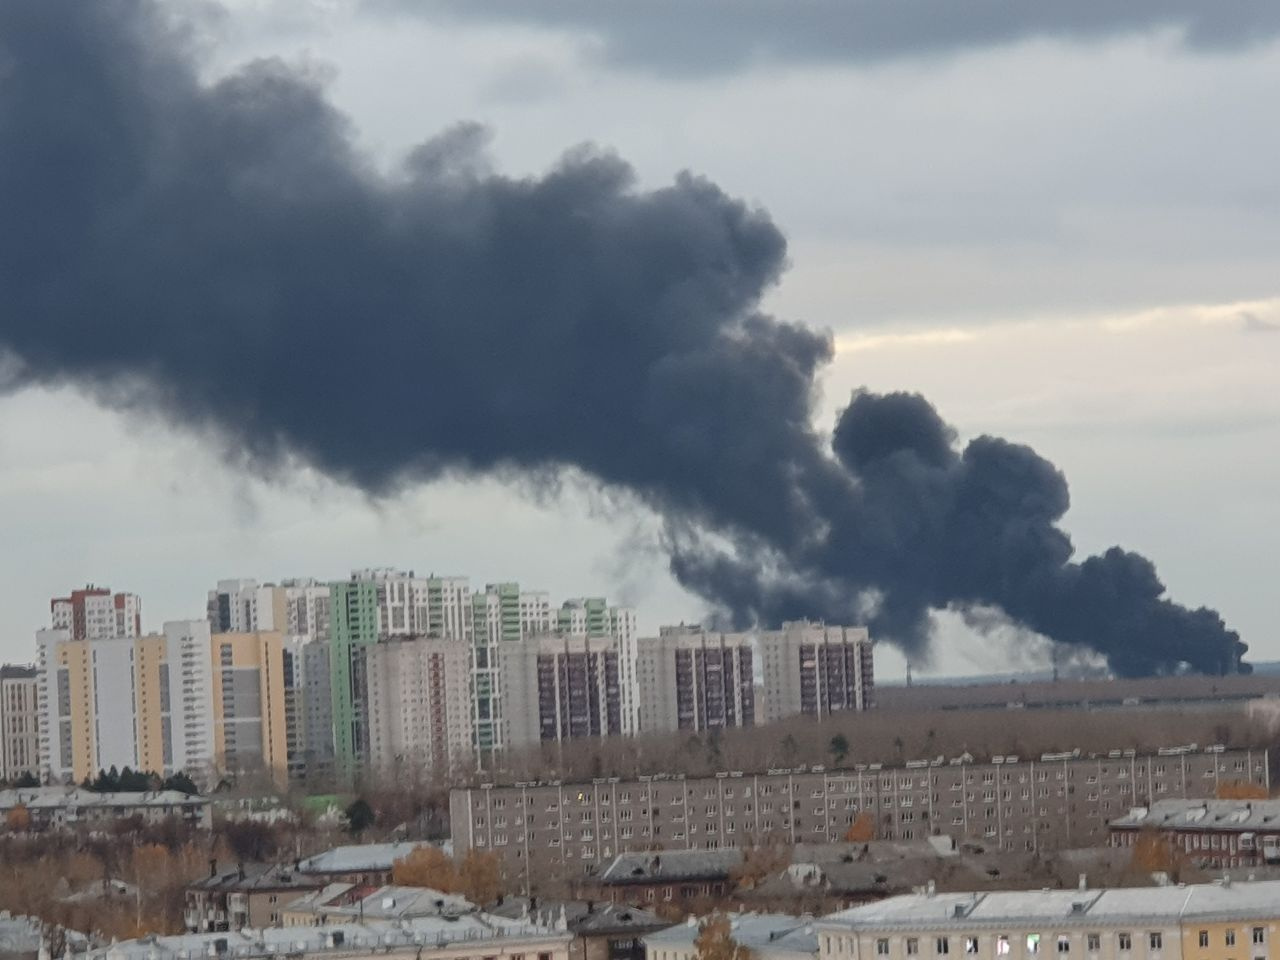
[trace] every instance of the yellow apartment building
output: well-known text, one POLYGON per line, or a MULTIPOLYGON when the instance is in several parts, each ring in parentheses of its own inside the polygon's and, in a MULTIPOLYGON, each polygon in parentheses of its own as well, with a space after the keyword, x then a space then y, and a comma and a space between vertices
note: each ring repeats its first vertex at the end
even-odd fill
POLYGON ((214 728, 214 757, 219 770, 231 773, 266 771, 281 785, 288 780, 288 748, 283 639, 281 632, 214 633, 210 647, 214 728))
POLYGON ((114 766, 166 775, 181 770, 199 778, 207 772, 212 759, 212 709, 209 686, 209 630, 205 621, 176 621, 165 623, 161 632, 142 636, 93 636, 75 639, 65 627, 42 630, 36 635, 39 657, 37 671, 41 773, 54 782, 80 782, 114 766))

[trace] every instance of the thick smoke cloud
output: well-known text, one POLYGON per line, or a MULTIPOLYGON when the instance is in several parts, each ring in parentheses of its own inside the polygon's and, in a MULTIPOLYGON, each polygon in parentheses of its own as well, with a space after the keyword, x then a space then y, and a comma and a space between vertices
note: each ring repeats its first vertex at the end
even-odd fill
POLYGON ((1244 647, 1213 612, 1174 606, 1145 558, 1116 549, 1078 564, 1058 523, 1069 503, 1062 474, 1028 448, 984 436, 958 450, 953 433, 920 396, 855 394, 828 443, 811 425, 816 376, 833 350, 827 335, 760 314, 757 303, 785 266, 785 240, 768 218, 692 175, 653 193, 634 190, 628 166, 607 154, 579 149, 543 178, 509 179, 487 171, 481 130, 464 125, 421 146, 394 175, 373 170, 352 147, 347 126, 311 81, 276 63, 259 63, 208 88, 198 82, 182 45, 144 0, 9 0, 0 6, 0 346, 17 359, 20 383, 76 383, 114 406, 149 409, 232 444, 234 457, 264 470, 298 455, 334 477, 380 494, 448 471, 525 473, 573 467, 633 493, 665 517, 674 574, 740 623, 800 616, 869 620, 876 634, 918 654, 927 649, 929 609, 996 606, 1027 628, 1102 652, 1119 672, 1232 669, 1244 647))
POLYGON ((1261 0, 1216 4, 1193 0, 1132 0, 1122 3, 1088 0, 1065 3, 1024 4, 998 0, 801 0, 704 0, 649 0, 643 3, 613 3, 588 0, 364 0, 370 8, 480 20, 495 20, 583 31, 601 41, 606 59, 621 66, 679 73, 700 73, 733 70, 757 61, 793 63, 876 63, 900 58, 943 55, 1033 39, 1085 41, 1166 30, 1176 34, 1189 49, 1221 52, 1272 40, 1280 33, 1280 6, 1261 0))

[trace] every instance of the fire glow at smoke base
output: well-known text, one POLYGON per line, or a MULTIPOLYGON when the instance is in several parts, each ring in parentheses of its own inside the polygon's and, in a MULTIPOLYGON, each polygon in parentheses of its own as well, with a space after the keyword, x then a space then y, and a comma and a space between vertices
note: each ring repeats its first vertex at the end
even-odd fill
POLYGON ((664 518, 673 574, 741 625, 802 617, 861 622, 916 657, 928 650, 930 609, 998 606, 1013 621, 1055 640, 1099 651, 1118 674, 1234 670, 1245 647, 1214 611, 1174 605, 1146 558, 1115 548, 1077 563, 1058 523, 1069 505, 1064 476, 1028 447, 982 436, 958 449, 953 433, 920 395, 855 393, 827 443, 812 426, 816 377, 833 352, 829 335, 759 313, 759 299, 784 270, 785 240, 769 218, 692 175, 656 192, 635 191, 627 164, 607 154, 578 149, 542 178, 511 179, 489 173, 480 128, 462 125, 418 147, 393 178, 376 173, 354 149, 346 123, 311 80, 275 62, 257 63, 210 87, 200 86, 183 43, 145 0, 7 0, 0 8, 0 280, 5 296, 0 345, 19 361, 18 383, 75 383, 112 406, 158 410, 178 424, 228 438, 240 460, 265 468, 295 454, 336 478, 379 494, 450 471, 519 473, 568 465, 634 493, 664 518))

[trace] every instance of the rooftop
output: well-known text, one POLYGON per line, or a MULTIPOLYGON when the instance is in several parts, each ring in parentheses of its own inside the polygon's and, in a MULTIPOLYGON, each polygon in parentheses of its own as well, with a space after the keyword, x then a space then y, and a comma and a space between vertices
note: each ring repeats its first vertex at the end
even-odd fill
POLYGON ((666 850, 659 852, 622 853, 595 875, 598 882, 606 884, 634 884, 673 881, 723 879, 742 862, 742 851, 737 849, 715 850, 666 850))
POLYGON ((342 924, 319 927, 286 927, 242 930, 233 932, 146 937, 88 951, 85 960, 202 960, 207 957, 241 960, 248 958, 267 958, 296 953, 367 954, 374 948, 386 953, 418 951, 422 948, 443 947, 453 943, 505 940, 568 940, 569 933, 556 929, 482 914, 473 914, 452 919, 423 918, 396 923, 342 924))
POLYGON ((558 918, 563 911, 568 930, 577 935, 594 935, 632 931, 641 933, 666 927, 670 922, 648 911, 624 905, 586 900, 552 900, 522 897, 505 897, 502 903, 489 909, 491 913, 513 919, 543 916, 558 918))
POLYGON ((917 892, 859 906, 824 917, 818 924, 823 928, 912 929, 936 927, 967 928, 993 927, 1042 922, 1060 926, 1129 920, 1157 921, 1280 918, 1280 881, 1223 882, 1208 884, 1096 890, 1061 890, 942 893, 917 892))
POLYGON ((322 913, 329 917, 348 917, 369 920, 411 919, 421 917, 457 916, 475 911, 477 907, 464 897, 428 888, 387 885, 371 890, 344 883, 328 885, 321 890, 292 902, 285 908, 294 913, 322 913))
MULTIPOLYGON (((749 948, 758 955, 768 956, 787 955, 818 955, 818 938, 814 928, 813 917, 774 913, 728 913, 733 938, 739 945, 749 948)), ((668 949, 691 949, 699 931, 698 922, 692 920, 643 937, 646 946, 668 949)))
POLYGON ((1149 807, 1132 808, 1128 814, 1112 821, 1110 826, 1121 828, 1148 827, 1205 831, 1243 832, 1264 830, 1280 832, 1280 800, 1207 800, 1168 799, 1157 801, 1149 807))
POLYGON ((421 841, 404 841, 398 842, 339 846, 301 861, 298 868, 302 873, 341 873, 367 871, 383 871, 390 870, 394 862, 405 857, 418 847, 430 845, 421 841))
POLYGON ((44 786, 37 787, 0 790, 0 809, 9 809, 20 805, 32 809, 48 809, 74 806, 81 808, 195 805, 206 805, 210 802, 204 797, 186 794, 175 790, 168 790, 133 792, 94 792, 80 787, 44 786))
POLYGON ((190 884, 189 889, 228 891, 246 891, 307 890, 316 888, 322 881, 318 878, 300 873, 290 865, 251 865, 223 871, 215 871, 209 875, 190 884))

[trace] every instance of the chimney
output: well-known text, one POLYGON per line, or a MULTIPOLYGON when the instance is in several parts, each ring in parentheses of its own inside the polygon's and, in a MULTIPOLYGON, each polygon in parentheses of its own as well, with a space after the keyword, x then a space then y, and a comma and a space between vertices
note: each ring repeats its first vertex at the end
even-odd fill
POLYGON ((1087 875, 1084 873, 1080 873, 1078 879, 1078 891, 1087 891, 1087 875))
POLYGON ((926 896, 932 898, 936 892, 936 884, 934 880, 930 879, 927 884, 926 889, 926 896))
POLYGON ((211 879, 217 876, 217 859, 212 857, 209 861, 209 875, 211 879))
POLYGON ((588 899, 586 903, 587 909, 587 914, 594 914, 595 905, 594 900, 588 899))

